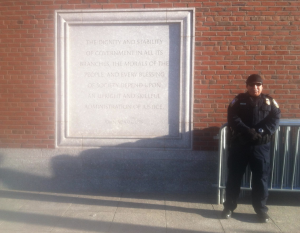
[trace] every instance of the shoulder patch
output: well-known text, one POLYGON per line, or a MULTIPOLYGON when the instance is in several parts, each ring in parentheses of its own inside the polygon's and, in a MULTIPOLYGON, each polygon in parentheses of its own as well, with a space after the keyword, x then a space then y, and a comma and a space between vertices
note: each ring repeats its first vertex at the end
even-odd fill
POLYGON ((279 106, 277 102, 276 103, 275 99, 273 99, 273 103, 275 106, 275 107, 279 108, 279 106))
POLYGON ((270 105, 270 99, 268 98, 266 98, 266 104, 269 105, 270 105))
POLYGON ((237 102, 238 98, 236 97, 231 101, 230 106, 231 107, 237 102))

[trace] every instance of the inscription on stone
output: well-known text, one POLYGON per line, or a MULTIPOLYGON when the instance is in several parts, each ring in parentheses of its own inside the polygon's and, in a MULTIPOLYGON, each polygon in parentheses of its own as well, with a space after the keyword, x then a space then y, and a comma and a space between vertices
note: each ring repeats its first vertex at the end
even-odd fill
POLYGON ((134 25, 95 25, 91 26, 71 25, 68 32, 69 44, 68 59, 69 63, 68 72, 68 126, 68 136, 73 137, 82 136, 86 137, 109 136, 132 136, 145 137, 176 136, 179 132, 179 106, 171 111, 170 104, 179 102, 179 83, 180 31, 179 24, 138 24, 134 25), (177 129, 170 131, 170 127, 177 129), (170 92, 171 87, 174 91, 170 92))
POLYGON ((159 9, 107 10, 55 10, 56 37, 56 147, 77 147, 107 147, 182 149, 191 149, 192 117, 191 99, 192 95, 193 71, 194 16, 194 8, 175 9, 171 8, 159 9))

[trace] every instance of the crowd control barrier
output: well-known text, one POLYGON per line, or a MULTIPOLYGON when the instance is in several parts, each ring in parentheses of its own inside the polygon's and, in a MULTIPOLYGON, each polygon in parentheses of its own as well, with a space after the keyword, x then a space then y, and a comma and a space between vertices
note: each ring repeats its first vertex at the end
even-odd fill
MULTIPOLYGON (((269 191, 299 192, 300 192, 300 160, 299 156, 300 146, 300 119, 282 119, 279 124, 279 128, 275 133, 271 142, 271 164, 270 162, 271 170, 269 176, 269 191)), ((219 131, 219 167, 218 190, 218 204, 225 202, 225 189, 227 178, 227 168, 228 146, 226 142, 227 131, 228 129, 227 124, 224 124, 219 131)), ((241 190, 251 190, 251 172, 248 165, 242 181, 241 190)))

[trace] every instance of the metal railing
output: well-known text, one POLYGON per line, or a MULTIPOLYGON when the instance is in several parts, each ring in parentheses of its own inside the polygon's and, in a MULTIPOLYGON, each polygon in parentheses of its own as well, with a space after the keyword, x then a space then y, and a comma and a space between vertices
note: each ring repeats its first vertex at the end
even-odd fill
MULTIPOLYGON (((300 160, 299 156, 300 148, 300 119, 281 119, 279 125, 279 127, 275 134, 271 143, 271 164, 270 162, 271 167, 269 177, 269 191, 300 192, 300 160)), ((227 124, 224 124, 219 131, 219 167, 218 190, 218 204, 223 203, 225 199, 225 189, 227 178, 227 164, 228 150, 226 140, 227 124)), ((251 180, 252 182, 251 172, 248 165, 242 181, 241 190, 251 190, 251 180)))

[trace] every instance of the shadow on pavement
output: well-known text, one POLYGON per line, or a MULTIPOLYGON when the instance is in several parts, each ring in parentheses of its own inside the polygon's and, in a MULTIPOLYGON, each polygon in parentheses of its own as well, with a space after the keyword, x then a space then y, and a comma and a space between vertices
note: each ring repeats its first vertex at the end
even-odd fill
POLYGON ((206 197, 196 196, 198 197, 192 196, 172 195, 172 197, 168 196, 160 195, 134 194, 130 195, 128 194, 119 196, 115 195, 114 197, 118 197, 133 198, 137 202, 128 202, 117 200, 109 200, 97 199, 97 196, 92 197, 90 196, 63 196, 59 194, 50 194, 36 193, 22 192, 6 190, 0 190, 0 198, 18 199, 25 200, 39 201, 61 203, 66 203, 79 204, 91 206, 98 206, 113 207, 122 206, 122 208, 132 208, 154 210, 165 210, 186 213, 192 213, 201 215, 204 217, 218 218, 212 215, 213 210, 208 210, 199 208, 172 206, 172 203, 177 201, 182 203, 186 202, 198 204, 200 203, 205 204, 211 204, 211 201, 206 197), (143 203, 143 199, 152 200, 156 200, 169 201, 171 204, 159 204, 143 203), (138 201, 140 198, 141 202, 138 201))
MULTIPOLYGON (((155 232, 157 233, 162 232, 166 232, 166 228, 162 226, 161 227, 155 226, 133 224, 112 222, 108 221, 83 219, 66 217, 54 216, 44 214, 26 213, 17 212, 2 210, 0 210, 0 218, 3 220, 12 222, 21 223, 31 224, 42 227, 52 227, 57 226, 60 231, 61 229, 63 233, 65 229, 73 229, 77 231, 81 231, 88 232, 88 231, 99 232, 124 233, 122 232, 155 232)), ((168 228, 168 233, 192 233, 201 232, 203 231, 198 231, 182 229, 173 229, 168 228)))
MULTIPOLYGON (((300 192, 292 192, 286 191, 288 192, 277 191, 279 192, 273 191, 269 191, 269 195, 267 203, 267 207, 268 205, 283 206, 300 206, 300 201, 299 203, 300 197, 300 192)), ((239 198, 238 203, 251 205, 251 192, 246 190, 243 196, 239 198)))

